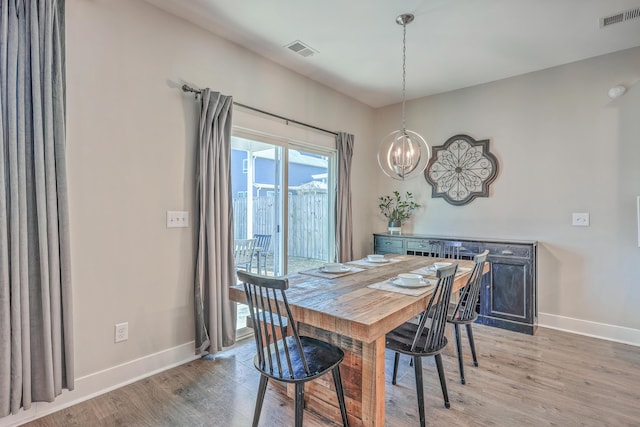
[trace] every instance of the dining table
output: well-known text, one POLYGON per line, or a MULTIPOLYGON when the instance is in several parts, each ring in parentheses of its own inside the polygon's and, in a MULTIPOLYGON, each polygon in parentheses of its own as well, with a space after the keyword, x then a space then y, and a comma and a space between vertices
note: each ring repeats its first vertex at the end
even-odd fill
MULTIPOLYGON (((434 264, 438 262, 452 262, 452 260, 425 256, 397 255, 372 262, 366 258, 345 263, 336 271, 329 272, 321 267, 286 275, 289 285, 286 295, 300 334, 321 339, 338 346, 344 351, 345 357, 340 367, 349 421, 352 426, 380 427, 385 425, 385 334, 424 311, 437 281, 434 264), (425 281, 421 287, 405 287, 396 281, 399 274, 416 272, 422 275, 425 281)), ((313 410, 341 424, 341 416, 331 378, 321 378, 305 385, 305 407, 313 410)), ((466 284, 474 261, 456 260, 459 264, 453 291, 459 290, 466 284)), ((242 284, 230 287, 230 300, 238 302, 247 303, 242 284)), ((289 395, 293 395, 293 389, 283 386, 282 390, 289 395)))

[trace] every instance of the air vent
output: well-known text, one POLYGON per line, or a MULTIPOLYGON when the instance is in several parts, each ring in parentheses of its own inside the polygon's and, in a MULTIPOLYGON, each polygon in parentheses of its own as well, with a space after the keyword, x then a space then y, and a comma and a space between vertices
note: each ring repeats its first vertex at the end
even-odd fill
POLYGON ((603 28, 611 25, 620 23, 628 20, 640 18, 640 8, 633 9, 618 13, 605 17, 600 18, 600 27, 603 28))
POLYGON ((314 49, 300 41, 297 40, 285 46, 289 49, 304 57, 312 56, 319 52, 314 49))

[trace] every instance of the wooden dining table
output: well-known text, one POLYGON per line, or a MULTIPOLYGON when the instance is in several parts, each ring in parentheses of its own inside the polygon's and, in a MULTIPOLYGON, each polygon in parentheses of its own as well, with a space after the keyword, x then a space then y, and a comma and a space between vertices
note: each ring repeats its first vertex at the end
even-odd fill
MULTIPOLYGON (((433 257, 398 255, 388 262, 376 264, 360 261, 344 264, 350 270, 339 274, 326 273, 320 270, 311 270, 287 275, 290 287, 286 292, 300 334, 319 338, 341 347, 346 354, 341 367, 343 385, 349 420, 352 426, 371 426, 380 427, 385 425, 385 334, 416 316, 424 310, 432 294, 432 290, 417 296, 372 287, 386 282, 401 273, 405 273, 429 266, 440 261, 452 261, 433 257)), ((332 419, 341 425, 341 418, 331 376, 307 383, 305 390, 306 407, 332 419)), ((459 271, 454 283, 454 291, 464 286, 468 279, 474 261, 459 260, 459 271)), ((230 299, 243 304, 246 300, 242 284, 230 288, 230 299)))

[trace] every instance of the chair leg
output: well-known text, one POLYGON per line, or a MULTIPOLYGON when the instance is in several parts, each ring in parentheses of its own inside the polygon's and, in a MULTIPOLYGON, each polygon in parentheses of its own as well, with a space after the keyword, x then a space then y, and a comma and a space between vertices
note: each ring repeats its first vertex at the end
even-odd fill
POLYGON ((450 404, 448 396, 445 376, 443 368, 442 359, 441 354, 436 354, 435 357, 436 364, 440 381, 444 399, 445 407, 450 409, 450 404))
POLYGON ((302 427, 303 423, 304 403, 304 383, 296 383, 295 386, 294 413, 295 411, 295 427, 302 427))
POLYGON ((344 427, 349 427, 349 424, 342 385, 340 371, 338 364, 332 371, 333 375, 334 383, 336 390, 337 395, 342 417, 344 427))
POLYGON ((420 422, 420 427, 425 427, 426 421, 424 403, 423 374, 422 376, 422 360, 420 356, 413 356, 414 364, 415 376, 417 395, 419 416, 420 422))
POLYGON ((473 335, 472 330, 472 323, 471 325, 470 323, 466 325, 467 335, 472 353, 473 363, 475 367, 478 367, 478 363, 477 359, 476 352, 473 335))
POLYGON ((396 385, 397 374, 399 362, 400 353, 396 352, 394 358, 394 365, 392 379, 392 384, 395 385, 396 385))
POLYGON ((464 371, 463 356, 462 351, 461 336, 459 326, 459 324, 453 323, 456 346, 460 377, 461 384, 465 384, 464 371))
POLYGON ((262 407, 264 399, 268 381, 268 377, 264 375, 261 375, 255 409, 253 421, 252 426, 257 427, 258 425, 262 407))

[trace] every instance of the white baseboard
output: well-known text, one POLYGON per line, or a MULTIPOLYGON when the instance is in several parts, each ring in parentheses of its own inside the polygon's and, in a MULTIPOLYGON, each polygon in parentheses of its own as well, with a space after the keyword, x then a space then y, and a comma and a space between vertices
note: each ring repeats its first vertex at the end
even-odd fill
POLYGON ((43 402, 34 403, 29 410, 20 412, 0 419, 0 427, 14 427, 79 403, 147 377, 198 358, 195 354, 195 345, 193 341, 149 355, 100 371, 75 379, 75 389, 70 392, 66 390, 51 403, 43 402))
POLYGON ((636 329, 606 324, 556 315, 545 313, 539 313, 538 320, 539 326, 578 334, 607 340, 636 346, 640 346, 640 330, 636 329))

